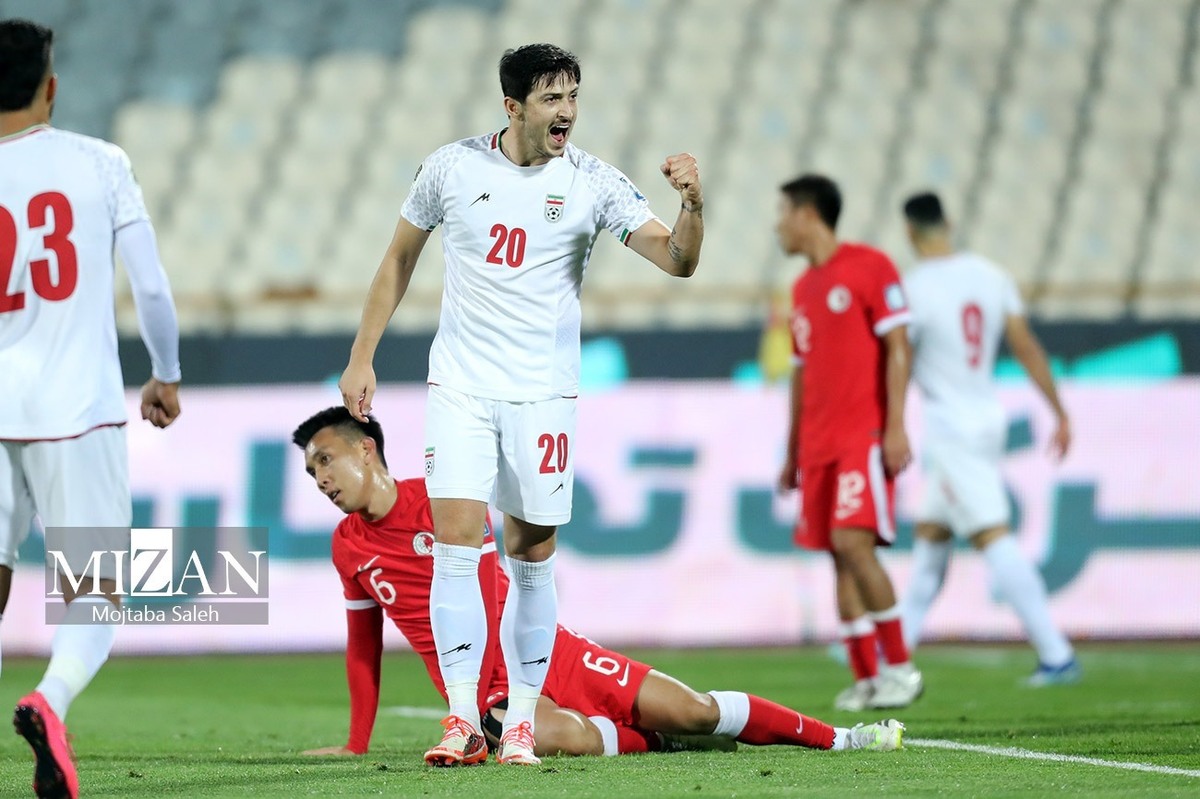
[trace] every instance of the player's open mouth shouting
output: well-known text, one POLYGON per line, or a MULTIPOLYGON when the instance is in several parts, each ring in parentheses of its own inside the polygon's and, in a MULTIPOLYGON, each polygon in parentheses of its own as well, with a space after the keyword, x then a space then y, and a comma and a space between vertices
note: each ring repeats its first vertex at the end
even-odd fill
POLYGON ((558 121, 549 128, 549 137, 554 146, 560 149, 565 147, 570 132, 571 124, 569 121, 558 121))

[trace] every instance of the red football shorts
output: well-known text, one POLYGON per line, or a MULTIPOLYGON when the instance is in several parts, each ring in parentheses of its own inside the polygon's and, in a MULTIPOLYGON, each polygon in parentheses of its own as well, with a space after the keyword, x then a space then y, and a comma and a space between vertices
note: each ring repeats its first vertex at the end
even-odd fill
POLYGON ((863 446, 848 448, 837 461, 819 464, 807 464, 802 467, 800 487, 801 509, 794 536, 795 544, 808 549, 827 551, 831 549, 831 530, 846 528, 859 528, 874 531, 879 543, 889 545, 895 541, 894 498, 894 479, 885 474, 879 441, 872 441, 863 446))
POLYGON ((558 630, 549 670, 542 694, 561 707, 575 710, 586 716, 604 716, 618 725, 632 726, 634 722, 634 706, 639 690, 651 667, 610 650, 560 625, 558 630))

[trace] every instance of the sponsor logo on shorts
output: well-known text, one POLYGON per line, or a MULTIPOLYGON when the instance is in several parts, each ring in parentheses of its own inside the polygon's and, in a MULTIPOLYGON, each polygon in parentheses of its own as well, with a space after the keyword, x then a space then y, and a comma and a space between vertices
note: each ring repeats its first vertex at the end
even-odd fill
POLYGON ((413 543, 413 548, 416 554, 424 556, 431 556, 433 553, 434 535, 429 532, 419 532, 414 536, 413 543))
POLYGON ((842 313, 849 309, 851 302, 851 294, 848 288, 842 285, 837 285, 830 290, 827 296, 827 305, 830 310, 835 313, 842 313))
POLYGON ((428 447, 425 452, 424 459, 424 471, 426 477, 430 477, 434 474, 435 462, 435 447, 428 447))

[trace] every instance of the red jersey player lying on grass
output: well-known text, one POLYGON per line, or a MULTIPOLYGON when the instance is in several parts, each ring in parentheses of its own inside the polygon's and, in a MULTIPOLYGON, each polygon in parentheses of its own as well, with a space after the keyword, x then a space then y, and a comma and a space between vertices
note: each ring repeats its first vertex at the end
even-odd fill
MULTIPOLYGON (((395 480, 387 471, 380 425, 372 416, 367 423, 356 421, 343 406, 316 413, 296 429, 292 440, 304 450, 306 469, 322 492, 346 515, 332 535, 332 557, 343 584, 347 610, 348 638, 346 658, 351 710, 348 744, 307 751, 310 756, 366 754, 378 707, 384 614, 393 621, 425 664, 434 686, 446 698, 430 623, 429 594, 433 570, 431 510, 423 479, 395 480)), ((681 682, 559 625, 545 685, 536 709, 536 754, 607 755, 686 748, 734 748, 733 740, 755 745, 781 744, 823 749, 899 749, 904 726, 896 720, 839 729, 757 696, 731 691, 697 692, 681 682)), ((500 729, 507 683, 497 635, 509 579, 501 569, 489 521, 478 574, 488 614, 488 639, 478 697, 486 734, 493 739, 500 729)), ((461 761, 430 763, 434 765, 478 764, 487 761, 487 743, 475 733, 461 761)), ((447 728, 458 721, 451 715, 442 722, 447 728)))

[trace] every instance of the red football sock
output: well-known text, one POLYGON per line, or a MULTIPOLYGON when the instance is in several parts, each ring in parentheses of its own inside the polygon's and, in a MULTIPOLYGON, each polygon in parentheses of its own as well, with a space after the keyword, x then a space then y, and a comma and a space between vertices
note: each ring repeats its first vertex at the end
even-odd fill
POLYGON ((832 747, 835 735, 833 727, 817 719, 811 718, 769 700, 752 695, 747 695, 749 700, 749 716, 746 725, 737 737, 738 741, 753 745, 769 745, 773 744, 794 745, 827 750, 832 747))
POLYGON ((898 617, 882 621, 876 620, 875 625, 876 634, 885 659, 889 665, 900 665, 909 661, 909 654, 902 635, 901 619, 898 617))
POLYGON ((642 753, 650 751, 661 751, 662 746, 661 739, 656 732, 649 732, 630 727, 616 725, 618 754, 642 753))
POLYGON ((877 641, 875 632, 865 634, 846 637, 843 641, 847 651, 849 663, 856 680, 857 681, 874 678, 878 673, 878 656, 877 641))

